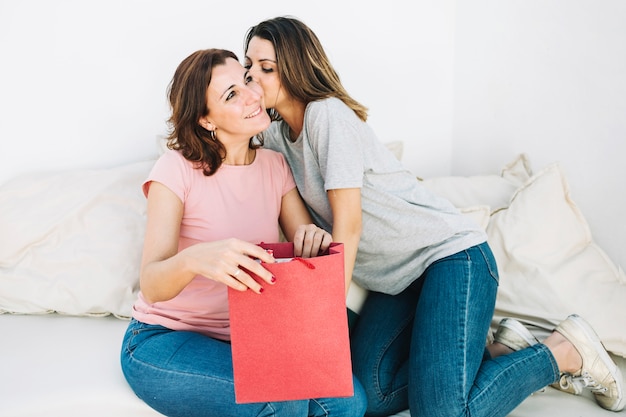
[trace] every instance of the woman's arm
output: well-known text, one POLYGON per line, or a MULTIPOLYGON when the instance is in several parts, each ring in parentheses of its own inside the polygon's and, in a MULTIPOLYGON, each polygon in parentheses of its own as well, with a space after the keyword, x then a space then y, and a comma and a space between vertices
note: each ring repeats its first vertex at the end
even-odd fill
POLYGON ((327 232, 313 224, 311 217, 296 187, 283 196, 281 204, 281 209, 279 217, 279 222, 282 230, 286 238, 294 243, 294 255, 304 257, 312 257, 316 256, 327 249, 332 241, 332 236, 327 232))
POLYGON ((333 224, 332 237, 334 242, 340 242, 344 244, 346 291, 346 295, 351 281, 362 229, 361 192, 360 188, 351 188, 347 189, 338 189, 328 190, 327 194, 333 215, 333 224))
POLYGON ((238 290, 251 289, 259 294, 261 286, 244 271, 240 266, 252 271, 266 281, 271 282, 272 274, 253 259, 261 259, 266 262, 274 262, 273 257, 258 246, 238 239, 230 239, 214 242, 201 242, 178 252, 180 228, 183 212, 183 202, 169 189, 159 182, 151 182, 148 194, 146 231, 141 265, 140 284, 142 294, 148 303, 168 300, 178 295, 197 274, 221 282, 238 290))

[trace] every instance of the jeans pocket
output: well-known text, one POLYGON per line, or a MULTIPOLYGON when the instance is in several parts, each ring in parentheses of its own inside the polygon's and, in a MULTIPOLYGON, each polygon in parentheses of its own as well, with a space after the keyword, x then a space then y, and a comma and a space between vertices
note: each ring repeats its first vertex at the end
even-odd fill
POLYGON ((140 343, 148 337, 149 337, 149 332, 156 326, 149 325, 136 320, 137 319, 132 319, 128 326, 125 334, 124 339, 123 345, 128 353, 132 353, 140 343))
POLYGON ((125 333, 123 340, 123 348, 126 353, 130 353, 134 350, 137 345, 136 335, 138 334, 138 328, 140 323, 135 320, 136 319, 132 319, 128 326, 125 333))
POLYGON ((487 242, 477 245, 477 248, 480 252, 488 269, 489 273, 496 282, 499 283, 499 275, 496 261, 490 247, 487 242))
POLYGON ((123 345, 127 352, 131 353, 140 345, 148 340, 149 338, 173 331, 161 325, 147 324, 132 318, 125 333, 123 345))

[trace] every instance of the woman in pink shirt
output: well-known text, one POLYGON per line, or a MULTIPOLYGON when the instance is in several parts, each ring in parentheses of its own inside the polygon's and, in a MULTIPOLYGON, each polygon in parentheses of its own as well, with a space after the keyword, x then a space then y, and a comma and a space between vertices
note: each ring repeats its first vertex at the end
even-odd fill
POLYGON ((358 381, 354 381, 355 393, 353 397, 267 403, 236 404, 234 393, 227 288, 253 291, 262 296, 264 286, 274 284, 275 278, 256 259, 274 263, 273 257, 256 244, 279 241, 279 226, 287 239, 294 242, 295 256, 313 257, 329 247, 331 235, 315 226, 297 190, 289 167, 280 153, 259 147, 253 137, 270 125, 261 87, 255 83, 232 52, 218 49, 196 51, 180 63, 168 88, 171 111, 168 149, 157 161, 143 186, 147 201, 147 224, 141 268, 140 291, 122 347, 121 360, 124 375, 135 393, 154 409, 168 416, 335 416, 342 417, 363 416, 365 408, 365 395, 358 381), (259 284, 245 271, 251 271, 263 280, 259 284))

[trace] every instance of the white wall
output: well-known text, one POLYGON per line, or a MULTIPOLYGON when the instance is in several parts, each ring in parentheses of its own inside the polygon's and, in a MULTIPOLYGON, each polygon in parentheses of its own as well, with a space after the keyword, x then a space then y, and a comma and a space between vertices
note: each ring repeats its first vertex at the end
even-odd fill
POLYGON ((458 0, 456 14, 453 138, 452 168, 455 173, 497 172, 503 164, 521 152, 527 153, 536 172, 549 163, 559 161, 564 169, 573 200, 579 207, 589 223, 596 241, 616 263, 626 266, 626 147, 626 2, 619 0, 473 0, 465 2, 458 0))
POLYGON ((334 1, 298 2, 290 0, 259 1, 153 0, 72 1, 68 0, 0 0, 0 179, 0 183, 22 172, 79 167, 109 166, 153 156, 155 152, 155 136, 164 133, 168 109, 165 98, 166 87, 180 61, 195 50, 211 47, 229 48, 241 57, 244 33, 251 26, 266 18, 289 14, 299 17, 316 31, 350 92, 371 109, 371 122, 384 139, 402 139, 412 142, 408 147, 407 160, 425 172, 444 173, 449 171, 452 93, 452 0, 422 2, 416 6, 400 0, 365 5, 360 1, 334 1), (416 145, 428 147, 427 152, 420 152, 416 145))
POLYGON ((300 17, 317 32, 349 91, 371 109, 370 122, 383 140, 405 140, 404 163, 417 175, 425 177, 452 173, 465 175, 496 172, 518 152, 527 152, 536 169, 558 159, 564 164, 574 199, 588 219, 598 242, 616 262, 626 266, 626 222, 621 218, 626 206, 621 179, 626 177, 622 159, 626 129, 626 44, 626 3, 621 0, 470 0, 383 1, 379 2, 319 0, 315 2, 275 1, 141 0, 21 0, 0 0, 0 184, 22 173, 86 167, 106 167, 156 156, 155 136, 165 133, 167 113, 165 89, 179 61, 198 48, 225 47, 241 55, 244 31, 264 18, 289 14, 300 17))

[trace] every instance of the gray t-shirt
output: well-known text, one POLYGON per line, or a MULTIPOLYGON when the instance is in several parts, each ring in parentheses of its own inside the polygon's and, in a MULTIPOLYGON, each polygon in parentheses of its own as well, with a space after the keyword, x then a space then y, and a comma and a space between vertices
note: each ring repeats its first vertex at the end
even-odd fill
POLYGON ((265 147, 281 152, 291 167, 299 191, 307 205, 316 224, 331 233, 333 218, 326 191, 345 188, 360 188, 362 201, 362 233, 352 279, 364 288, 394 295, 408 287, 433 262, 485 241, 487 236, 475 222, 462 214, 448 201, 435 195, 420 184, 413 174, 407 170, 376 136, 370 127, 339 99, 329 98, 307 104, 303 129, 295 142, 289 141, 289 126, 282 121, 275 122, 263 133, 265 147))

